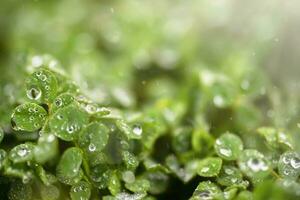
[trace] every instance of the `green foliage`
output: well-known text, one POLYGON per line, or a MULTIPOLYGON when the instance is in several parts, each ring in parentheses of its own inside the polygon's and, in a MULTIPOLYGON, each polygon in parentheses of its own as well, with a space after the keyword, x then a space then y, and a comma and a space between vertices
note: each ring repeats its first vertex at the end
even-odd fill
MULTIPOLYGON (((0 52, 11 52, 0 57, 1 70, 0 79, 0 199, 57 200, 158 200, 162 199, 221 200, 292 200, 300 198, 299 130, 297 126, 299 116, 298 99, 292 99, 294 104, 287 103, 289 95, 280 96, 278 88, 271 85, 261 69, 262 57, 269 54, 265 50, 268 42, 263 41, 263 47, 243 43, 244 36, 236 34, 236 28, 222 26, 225 21, 232 21, 217 10, 224 4, 211 1, 186 1, 182 7, 175 5, 173 1, 157 1, 148 3, 139 1, 78 1, 62 0, 58 1, 27 1, 6 11, 1 4, 0 15, 13 19, 13 24, 6 20, 0 20, 5 26, 0 33, 0 52), (216 8, 215 24, 211 18, 205 27, 200 18, 216 8), (36 52, 48 52, 60 59, 61 63, 48 54, 37 56, 36 52), (216 29, 223 37, 214 37, 216 29), (208 4, 212 4, 211 9, 206 9, 208 4), (186 13, 193 13, 192 17, 186 13)), ((261 27, 269 33, 261 35, 261 28, 256 33, 258 42, 269 36, 274 28, 265 26, 265 13, 261 27)), ((21 3, 13 0, 10 5, 21 3)))

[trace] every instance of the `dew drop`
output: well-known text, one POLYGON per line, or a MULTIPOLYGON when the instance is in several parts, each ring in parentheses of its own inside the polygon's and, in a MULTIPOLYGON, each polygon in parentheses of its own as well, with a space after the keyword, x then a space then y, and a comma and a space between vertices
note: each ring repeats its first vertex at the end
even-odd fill
POLYGON ((55 100, 55 105, 58 107, 62 106, 62 100, 59 98, 55 100))
POLYGON ((228 157, 232 156, 232 151, 230 149, 222 148, 220 150, 220 154, 224 155, 224 156, 228 157))
POLYGON ((296 169, 300 168, 300 159, 296 157, 295 157, 291 159, 290 162, 291 166, 295 169, 296 169))
POLYGON ((207 173, 209 171, 209 167, 205 167, 201 169, 201 173, 207 173))
POLYGON ((40 78, 40 80, 45 81, 47 80, 47 76, 45 75, 41 75, 40 78))
POLYGON ((133 128, 133 133, 136 135, 140 136, 141 135, 143 131, 141 126, 137 125, 136 124, 133 128))
POLYGON ((96 146, 92 143, 91 144, 90 143, 88 147, 89 151, 94 152, 96 150, 96 146))
POLYGON ((265 162, 262 161, 256 158, 252 158, 248 160, 247 164, 250 169, 255 172, 262 171, 260 170, 265 171, 269 168, 268 167, 265 162))
POLYGON ((28 152, 27 149, 23 148, 19 150, 18 149, 17 154, 22 157, 27 155, 28 152))
POLYGON ((33 88, 35 87, 32 88, 28 90, 27 91, 27 97, 30 99, 34 100, 38 100, 41 96, 41 90, 37 88, 33 88))
POLYGON ((75 128, 73 127, 75 126, 70 125, 72 126, 68 126, 67 128, 67 132, 71 134, 72 133, 73 133, 75 128))
POLYGON ((225 102, 224 103, 224 98, 220 95, 216 95, 213 99, 214 104, 219 107, 222 107, 223 106, 225 102))
POLYGON ((211 195, 210 191, 204 190, 205 191, 202 191, 197 195, 201 198, 199 199, 207 200, 211 199, 211 195))

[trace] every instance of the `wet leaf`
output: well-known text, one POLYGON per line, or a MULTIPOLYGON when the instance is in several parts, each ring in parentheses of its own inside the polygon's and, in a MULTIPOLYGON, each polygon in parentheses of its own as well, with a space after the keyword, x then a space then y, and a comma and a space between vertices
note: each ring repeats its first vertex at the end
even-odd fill
POLYGON ((15 108, 15 109, 11 117, 12 125, 13 123, 13 128, 16 130, 27 131, 31 131, 29 132, 35 131, 41 128, 44 124, 46 120, 47 114, 46 110, 42 107, 34 103, 25 103, 15 108))
POLYGON ((58 87, 56 78, 54 74, 48 70, 44 69, 41 68, 29 76, 26 81, 26 89, 27 97, 31 100, 38 103, 51 103, 55 97, 57 92, 58 87))
POLYGON ((82 130, 79 134, 78 142, 80 147, 84 149, 86 152, 91 153, 95 153, 103 150, 104 148, 108 142, 109 134, 109 129, 103 124, 96 122, 92 122, 82 130))
POLYGON ((81 181, 71 187, 70 194, 72 200, 89 200, 91 195, 91 189, 90 184, 84 181, 81 181))
POLYGON ((300 174, 300 155, 296 152, 295 152, 290 151, 286 152, 280 156, 280 159, 278 163, 278 171, 281 176, 288 179, 297 180, 300 174))
POLYGON ((86 126, 88 122, 88 116, 84 111, 74 104, 72 104, 68 106, 60 109, 50 118, 49 125, 54 134, 61 139, 67 141, 71 141, 78 138, 78 135, 82 128, 86 126))
POLYGON ((58 141, 56 137, 53 134, 49 133, 42 132, 39 134, 41 134, 38 140, 37 144, 34 149, 34 157, 36 162, 40 163, 44 163, 52 159, 57 155, 58 151, 58 141))
POLYGON ((52 102, 51 112, 54 113, 59 109, 67 106, 75 101, 75 99, 72 94, 68 93, 64 93, 62 94, 61 94, 54 99, 53 104, 52 102))
POLYGON ((242 151, 243 149, 243 144, 240 138, 237 136, 233 134, 229 133, 225 133, 216 140, 215 143, 214 147, 216 152, 218 155, 220 157, 226 160, 236 160, 242 151))
POLYGON ((241 170, 244 174, 252 179, 252 181, 257 182, 263 179, 269 175, 270 171, 270 166, 268 160, 264 157, 265 156, 256 150, 252 149, 247 149, 243 151, 239 157, 238 161, 238 165, 241 170))
POLYGON ((221 189, 215 184, 210 181, 200 182, 199 184, 195 190, 192 197, 191 196, 190 200, 202 200, 217 199, 221 199, 219 198, 223 196, 221 189))
POLYGON ((76 183, 81 180, 82 174, 81 168, 82 158, 82 152, 79 148, 73 147, 71 147, 66 150, 61 157, 56 169, 56 173, 58 180, 62 182, 63 183, 72 185, 72 184, 76 183))
POLYGON ((242 174, 239 169, 233 166, 229 165, 224 165, 226 166, 223 166, 220 173, 217 178, 217 181, 220 185, 227 186, 237 185, 241 183, 243 179, 241 178, 243 178, 242 174))
POLYGON ((219 158, 209 157, 202 160, 198 163, 198 173, 200 176, 207 177, 213 177, 218 175, 221 169, 222 165, 222 159, 219 158))
POLYGON ((28 161, 33 160, 33 150, 35 146, 33 144, 29 143, 24 143, 26 144, 21 144, 17 146, 14 147, 9 153, 9 159, 15 163, 25 162, 28 161))
POLYGON ((150 186, 150 182, 146 179, 141 178, 137 179, 133 182, 131 183, 127 183, 126 182, 125 187, 132 192, 137 193, 145 193, 149 190, 150 186))

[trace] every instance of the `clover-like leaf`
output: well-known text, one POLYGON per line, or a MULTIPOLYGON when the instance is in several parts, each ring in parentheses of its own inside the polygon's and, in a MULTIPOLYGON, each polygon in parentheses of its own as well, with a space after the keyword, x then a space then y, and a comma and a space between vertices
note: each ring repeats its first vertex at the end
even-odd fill
POLYGON ((91 170, 90 177, 93 182, 93 183, 96 187, 100 189, 104 189, 104 188, 108 187, 108 186, 110 179, 110 178, 113 173, 113 172, 109 167, 108 165, 98 165, 91 168, 91 170))
POLYGON ((198 173, 200 176, 207 177, 213 177, 218 175, 221 169, 222 165, 222 159, 219 158, 209 157, 202 160, 198 163, 198 173))
POLYGON ((222 135, 216 140, 214 147, 217 154, 222 158, 228 160, 236 160, 242 151, 243 149, 243 144, 240 138, 237 136, 231 133, 226 133, 222 135))
POLYGON ((79 146, 85 150, 87 152, 91 153, 98 152, 104 149, 108 141, 109 135, 109 129, 103 124, 96 122, 92 122, 82 130, 79 134, 78 140, 79 146))
POLYGON ((80 180, 82 176, 81 165, 83 157, 82 156, 82 152, 79 148, 73 147, 71 147, 66 150, 61 157, 56 169, 56 173, 58 180, 62 182, 63 183, 72 185, 72 184, 76 183, 80 180))
POLYGON ((70 192, 70 196, 72 200, 89 200, 91 195, 91 188, 90 184, 84 181, 81 181, 72 186, 70 192))
POLYGON ((16 107, 11 117, 11 121, 14 129, 16 130, 27 131, 31 132, 40 129, 44 124, 46 120, 47 112, 44 108, 34 103, 25 103, 16 107))
POLYGON ((51 112, 54 113, 59 109, 67 106, 75 101, 75 99, 72 94, 68 93, 64 93, 62 94, 61 94, 54 99, 53 104, 52 102, 51 112))
POLYGON ((237 168, 233 166, 229 165, 224 165, 226 166, 223 166, 220 173, 217 178, 217 181, 220 185, 227 186, 237 185, 242 182, 242 178, 243 178, 241 171, 237 168))
POLYGON ((269 175, 270 165, 268 161, 264 156, 264 155, 257 151, 258 150, 250 149, 245 149, 240 155, 238 161, 238 165, 241 170, 245 175, 249 177, 255 182, 259 181, 269 175))
POLYGON ((88 122, 88 116, 86 112, 85 112, 75 104, 70 105, 60 109, 50 118, 49 125, 54 134, 61 139, 67 141, 71 141, 77 138, 79 133, 82 129, 88 122))
POLYGON ((28 77, 26 81, 26 89, 27 97, 31 100, 35 102, 42 103, 51 103, 55 97, 56 95, 58 86, 56 78, 54 74, 48 70, 44 69, 39 69, 39 70, 35 72, 28 77))
POLYGON ((26 144, 21 144, 14 147, 9 153, 9 159, 15 163, 17 163, 29 161, 33 159, 33 150, 35 146, 33 144, 29 143, 24 143, 26 144))
POLYGON ((297 180, 300 174, 300 155, 296 152, 289 151, 287 152, 286 152, 280 156, 280 159, 278 163, 278 171, 279 173, 282 177, 294 180, 297 180))
POLYGON ((192 197, 191 196, 190 200, 196 200, 213 199, 218 199, 222 197, 223 195, 221 189, 214 183, 210 181, 206 181, 199 183, 199 184, 195 190, 192 197))

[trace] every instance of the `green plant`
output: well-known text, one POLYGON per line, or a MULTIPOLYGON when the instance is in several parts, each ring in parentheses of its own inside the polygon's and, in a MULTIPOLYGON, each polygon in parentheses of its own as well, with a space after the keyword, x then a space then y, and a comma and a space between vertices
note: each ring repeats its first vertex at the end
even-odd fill
POLYGON ((238 117, 226 123, 219 121, 214 131, 208 129, 204 118, 218 119, 208 115, 207 106, 215 107, 217 112, 229 112, 224 110, 229 104, 238 115, 245 114, 240 104, 230 100, 234 95, 227 93, 229 84, 219 85, 218 75, 207 71, 201 71, 202 78, 199 85, 191 87, 192 91, 206 91, 200 101, 197 96, 180 99, 159 99, 155 105, 143 108, 142 112, 135 110, 114 108, 96 103, 87 98, 79 88, 58 70, 42 66, 29 75, 25 82, 26 100, 12 111, 11 119, 12 129, 1 130, 0 137, 3 145, 0 151, 0 165, 3 190, 10 188, 8 194, 9 199, 41 199, 45 200, 58 199, 86 200, 91 199, 128 199, 132 200, 145 199, 167 199, 172 198, 197 200, 206 199, 283 199, 295 199, 299 196, 300 155, 296 152, 290 135, 271 127, 260 127, 252 137, 238 117), (251 148, 243 141, 249 142, 249 138, 265 142, 265 144, 251 148), (231 130, 239 133, 223 132, 222 126, 227 123, 235 124, 231 130), (213 96, 216 91, 227 96, 213 96), (192 116, 193 124, 185 120, 192 116), (214 105, 211 105, 209 99, 213 99, 214 105), (267 190, 273 190, 272 195, 267 190))

